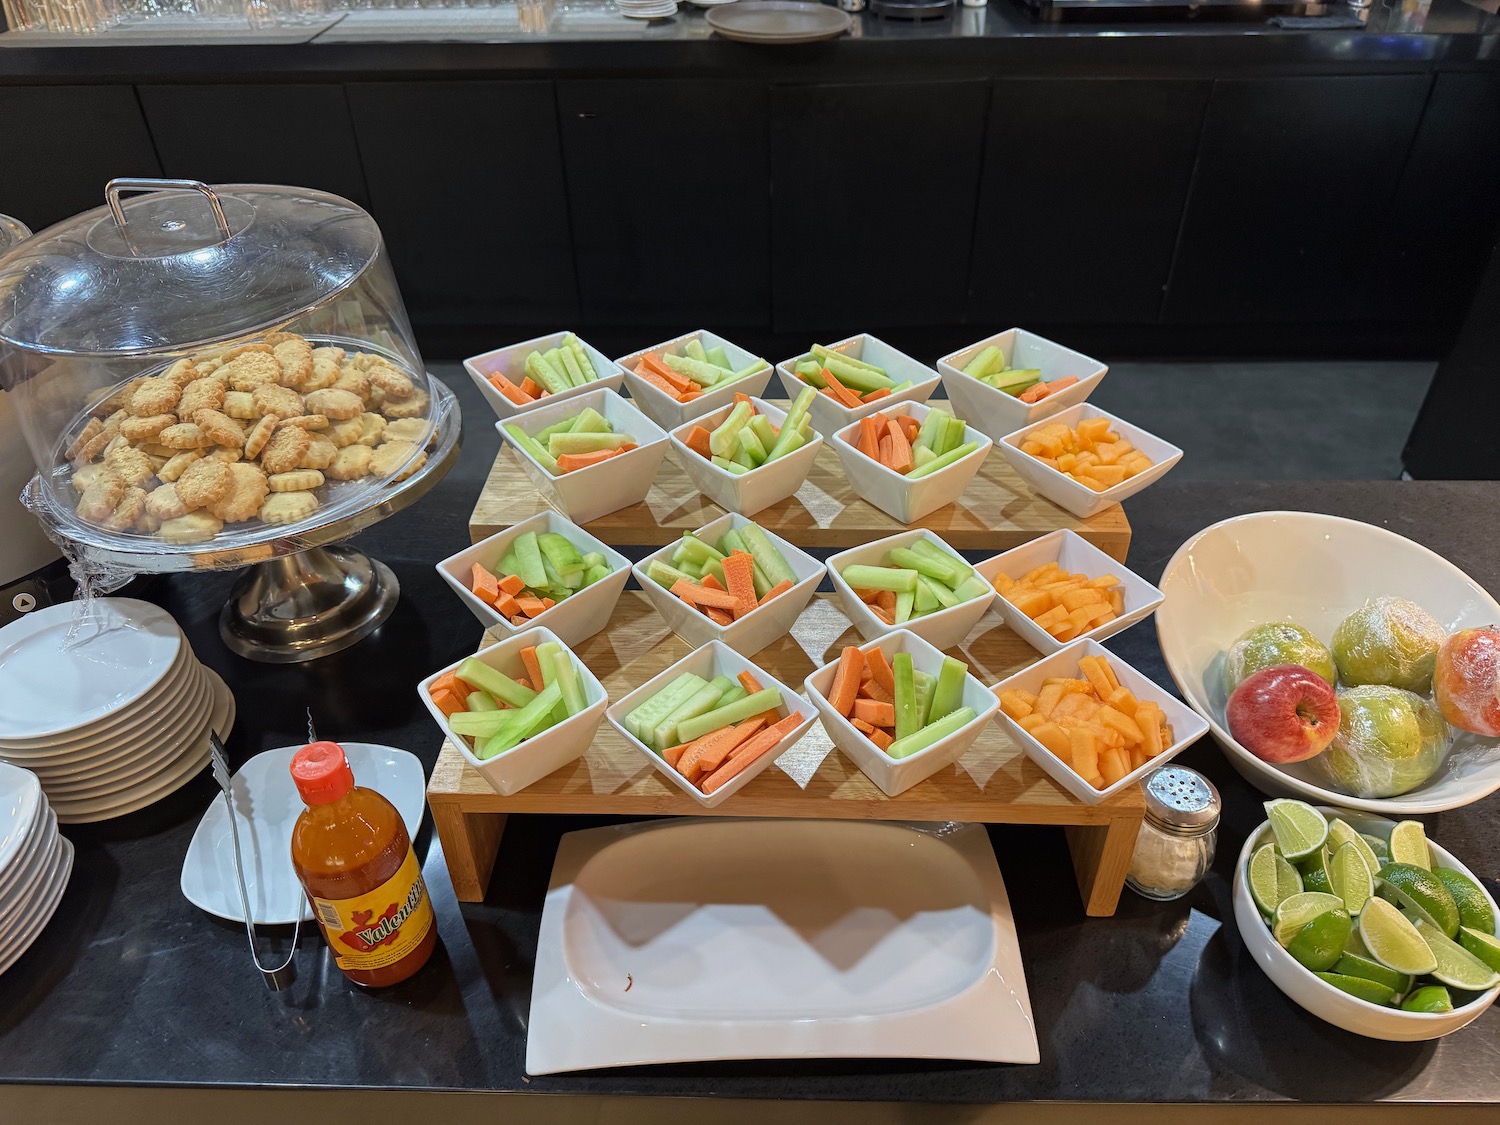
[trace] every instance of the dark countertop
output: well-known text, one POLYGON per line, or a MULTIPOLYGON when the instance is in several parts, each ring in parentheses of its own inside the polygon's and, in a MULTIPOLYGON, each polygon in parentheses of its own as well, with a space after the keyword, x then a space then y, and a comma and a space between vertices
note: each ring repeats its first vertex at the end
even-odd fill
MULTIPOLYGON (((1167 1102, 1200 1116, 1292 1099, 1315 1103, 1444 1103, 1445 1122, 1468 1116, 1456 1103, 1488 1103, 1473 1118, 1491 1120, 1500 1099, 1500 1017, 1493 1013, 1437 1044, 1394 1044, 1362 1039, 1318 1021, 1283 997, 1248 957, 1230 917, 1230 866, 1247 832, 1262 819, 1259 796, 1237 778, 1208 737, 1182 759, 1210 775, 1224 794, 1225 814, 1214 873, 1185 901, 1156 905, 1126 893, 1115 919, 1084 918, 1060 831, 1006 827, 992 832, 1018 927, 1043 1060, 1035 1066, 843 1061, 680 1065, 529 1079, 522 1071, 532 961, 542 898, 558 833, 596 821, 512 817, 487 901, 459 906, 429 827, 418 838, 439 918, 441 949, 412 981, 375 995, 346 984, 315 937, 298 952, 299 980, 289 994, 268 994, 247 961, 243 931, 190 906, 176 886, 187 843, 214 790, 206 774, 159 806, 101 826, 66 830, 79 849, 72 884, 42 940, 0 979, 0 1081, 0 1121, 69 1121, 107 1111, 113 1120, 180 1120, 162 1086, 215 1086, 198 1104, 224 1122, 312 1104, 347 1120, 357 1095, 336 1094, 331 1108, 308 1091, 255 1101, 245 1087, 440 1090, 427 1102, 455 1120, 640 1120, 644 1111, 613 1100, 629 1096, 778 1100, 778 1120, 811 1120, 819 1101, 1027 1106, 954 1110, 954 1120, 1037 1120, 1074 1102, 1167 1102), (570 1100, 465 1098, 455 1090, 584 1095, 570 1100)), ((229 654, 213 627, 230 575, 147 579, 133 592, 169 607, 189 632, 198 654, 236 690, 241 718, 228 746, 236 765, 258 751, 297 742, 309 701, 325 736, 397 744, 434 763, 440 738, 412 690, 418 678, 474 649, 480 628, 433 574, 431 563, 467 544, 466 518, 498 441, 472 385, 445 367, 470 419, 460 465, 424 501, 360 536, 359 544, 392 566, 404 587, 401 605, 381 633, 351 650, 302 667, 249 664, 229 654)), ((1182 539, 1203 526, 1236 513, 1272 508, 1318 509, 1382 524, 1430 545, 1493 591, 1500 591, 1500 562, 1491 521, 1500 484, 1364 482, 1175 483, 1170 477, 1131 501, 1133 569, 1154 580, 1182 539)), ((1500 874, 1496 804, 1429 818, 1429 830, 1484 875, 1500 874)), ((1109 647, 1162 684, 1169 684, 1149 622, 1117 637, 1109 647)), ((887 1105, 860 1110, 883 1120, 927 1119, 940 1111, 887 1105)), ((694 1102, 688 1120, 729 1115, 732 1104, 694 1102)))

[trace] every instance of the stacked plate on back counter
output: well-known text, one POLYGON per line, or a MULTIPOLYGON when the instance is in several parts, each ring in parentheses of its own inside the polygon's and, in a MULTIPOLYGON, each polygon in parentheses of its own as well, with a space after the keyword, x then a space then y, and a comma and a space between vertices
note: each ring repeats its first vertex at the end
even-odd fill
POLYGON ((0 759, 34 772, 61 823, 84 823, 108 819, 142 809, 186 784, 209 762, 208 727, 227 737, 234 718, 234 699, 222 680, 199 662, 177 623, 159 607, 131 599, 97 598, 88 603, 65 603, 32 613, 0 630, 0 759))
POLYGON ((676 0, 617 0, 617 5, 622 15, 628 18, 648 20, 666 18, 675 14, 678 10, 676 0))
POLYGON ((8 969, 34 941, 53 915, 72 869, 73 845, 58 834, 58 820, 33 773, 0 762, 0 973, 8 969))

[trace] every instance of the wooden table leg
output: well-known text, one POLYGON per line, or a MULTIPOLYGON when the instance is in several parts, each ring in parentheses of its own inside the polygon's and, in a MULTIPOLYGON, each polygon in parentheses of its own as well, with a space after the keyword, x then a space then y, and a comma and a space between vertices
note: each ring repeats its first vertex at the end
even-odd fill
POLYGON ((1141 817, 1118 817, 1103 825, 1065 825, 1065 832, 1087 914, 1091 916, 1112 916, 1116 911, 1141 822, 1141 817))
POLYGON ((507 817, 505 813, 466 813, 458 805, 445 802, 431 802, 430 807, 457 898, 463 902, 478 902, 483 900, 496 862, 500 840, 507 817))

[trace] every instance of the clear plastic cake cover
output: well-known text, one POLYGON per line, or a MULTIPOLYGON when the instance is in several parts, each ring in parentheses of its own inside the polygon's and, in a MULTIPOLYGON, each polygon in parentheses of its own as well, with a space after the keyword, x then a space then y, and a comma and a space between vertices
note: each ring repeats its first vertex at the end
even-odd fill
POLYGON ((29 236, 31 232, 27 227, 18 220, 0 213, 0 255, 6 253, 10 248, 29 236))

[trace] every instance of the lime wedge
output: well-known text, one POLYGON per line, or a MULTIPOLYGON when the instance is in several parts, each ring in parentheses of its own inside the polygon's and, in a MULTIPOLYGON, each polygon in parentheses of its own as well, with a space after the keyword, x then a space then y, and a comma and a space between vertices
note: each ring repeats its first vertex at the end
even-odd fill
POLYGON ((1345 975, 1335 972, 1320 971, 1315 973, 1319 978, 1339 989, 1362 1000, 1381 1006, 1389 1006, 1396 995, 1395 991, 1388 986, 1363 977, 1345 975))
POLYGON ((1435 927, 1425 921, 1418 921, 1415 927, 1432 952, 1438 964, 1429 974, 1444 984, 1467 991, 1481 992, 1500 985, 1500 974, 1478 957, 1444 935, 1435 927))
MULTIPOLYGON (((1346 943, 1345 953, 1359 958, 1373 961, 1373 957, 1365 944, 1357 925, 1346 943)), ((1340 969, 1341 973, 1349 970, 1340 969)))
POLYGON ((1334 967, 1335 972, 1342 975, 1363 978, 1380 984, 1390 989, 1393 994, 1403 994, 1410 989, 1412 982, 1411 977, 1394 971, 1366 957, 1346 951, 1334 967))
POLYGON ((1370 834, 1361 833, 1360 836, 1371 849, 1377 860, 1376 868, 1391 860, 1389 847, 1386 841, 1380 837, 1370 834))
POLYGON ((1264 806, 1281 853, 1289 860, 1300 860, 1321 848, 1328 835, 1328 822, 1321 813, 1305 802, 1288 799, 1268 801, 1264 806))
POLYGON ((1453 869, 1436 866, 1432 872, 1451 894, 1458 908, 1461 926, 1487 934, 1495 934, 1495 916, 1489 900, 1483 890, 1472 879, 1453 869))
POLYGON ((1446 988, 1439 986, 1425 986, 1413 992, 1401 1005, 1401 1010, 1410 1012, 1441 1013, 1453 1011, 1451 998, 1446 988))
POLYGON ((1273 929, 1276 939, 1283 948, 1287 947, 1304 927, 1322 914, 1332 911, 1343 911, 1343 901, 1333 894, 1316 892, 1302 892, 1291 896, 1281 902, 1276 911, 1273 929))
POLYGON ((1456 903, 1444 884, 1430 871, 1411 864, 1393 862, 1381 868, 1379 874, 1382 884, 1378 894, 1393 901, 1418 917, 1428 920, 1450 938, 1457 934, 1460 923, 1460 913, 1456 903))
POLYGON ((1252 856, 1247 869, 1247 879, 1252 896, 1263 915, 1272 918, 1281 902, 1302 891, 1302 881, 1295 868, 1277 852, 1274 844, 1268 843, 1257 849, 1252 856))
POLYGON ((1437 960, 1428 944, 1413 925, 1396 907, 1379 896, 1367 902, 1359 920, 1360 935, 1371 956, 1382 965, 1397 972, 1414 976, 1432 972, 1437 967, 1437 960))
POLYGON ((1352 843, 1358 848, 1372 874, 1378 871, 1382 864, 1368 841, 1345 822, 1333 817, 1329 822, 1329 832, 1326 846, 1331 854, 1343 846, 1352 843))
POLYGON ((1346 910, 1352 915, 1358 915, 1366 903, 1374 895, 1374 875, 1358 845, 1352 841, 1341 845, 1333 855, 1327 867, 1330 890, 1342 899, 1346 910))
POLYGON ((1324 912, 1303 926, 1287 946, 1287 952, 1304 967, 1316 972, 1331 969, 1343 954, 1343 948, 1353 928, 1352 919, 1346 911, 1341 908, 1324 912))
POLYGON ((1492 935, 1465 926, 1460 929, 1459 939, 1462 947, 1494 970, 1500 971, 1500 941, 1492 935))
POLYGON ((1390 838, 1389 847, 1391 862, 1409 864, 1428 870, 1432 868, 1432 861, 1423 826, 1420 822, 1408 820, 1400 822, 1393 828, 1390 838))

